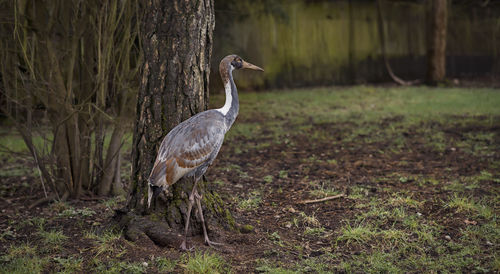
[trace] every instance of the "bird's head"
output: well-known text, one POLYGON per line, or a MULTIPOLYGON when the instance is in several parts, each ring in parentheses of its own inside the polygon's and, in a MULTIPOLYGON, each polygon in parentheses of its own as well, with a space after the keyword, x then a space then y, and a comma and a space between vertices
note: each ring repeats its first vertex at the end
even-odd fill
POLYGON ((227 71, 235 69, 248 69, 260 71, 264 71, 263 69, 257 66, 243 60, 240 56, 236 55, 232 54, 234 55, 229 55, 225 57, 222 59, 219 68, 222 75, 224 71, 227 71))
POLYGON ((162 192, 167 196, 169 188, 168 185, 162 186, 157 186, 150 183, 148 185, 148 208, 150 207, 151 203, 151 201, 155 201, 156 197, 162 192))
POLYGON ((257 66, 247 62, 237 55, 231 55, 232 59, 231 64, 232 65, 234 69, 248 69, 260 71, 264 71, 263 69, 257 66))

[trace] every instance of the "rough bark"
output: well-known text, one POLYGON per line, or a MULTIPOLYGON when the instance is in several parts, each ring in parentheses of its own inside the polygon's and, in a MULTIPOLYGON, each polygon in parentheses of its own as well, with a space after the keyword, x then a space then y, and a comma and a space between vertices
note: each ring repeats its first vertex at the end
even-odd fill
MULTIPOLYGON (((172 197, 161 197, 151 209, 147 209, 147 180, 151 171, 161 141, 170 130, 184 120, 206 109, 208 105, 208 88, 214 24, 214 0, 190 1, 168 1, 150 0, 145 3, 145 15, 141 27, 141 36, 144 55, 141 84, 137 102, 137 117, 134 131, 132 159, 133 171, 133 183, 131 196, 128 206, 126 233, 131 240, 137 239, 137 231, 147 235, 154 241, 154 237, 149 228, 159 226, 152 224, 160 222, 166 235, 178 235, 184 226, 189 194, 192 189, 192 180, 182 179, 171 187, 172 197), (148 213, 148 218, 129 217, 148 213)), ((220 201, 215 193, 205 190, 204 184, 198 183, 200 192, 204 194, 204 201, 220 201)), ((201 230, 201 222, 193 209, 190 230, 198 234, 201 230)), ((167 245, 164 239, 157 244, 167 245)), ((171 245, 176 245, 178 241, 172 240, 171 245)), ((213 205, 209 203, 207 208, 212 209, 213 205)))
POLYGON ((427 36, 428 44, 427 55, 428 61, 427 82, 433 85, 443 81, 445 79, 446 71, 445 67, 446 65, 446 42, 447 20, 447 0, 428 0, 428 25, 427 36))

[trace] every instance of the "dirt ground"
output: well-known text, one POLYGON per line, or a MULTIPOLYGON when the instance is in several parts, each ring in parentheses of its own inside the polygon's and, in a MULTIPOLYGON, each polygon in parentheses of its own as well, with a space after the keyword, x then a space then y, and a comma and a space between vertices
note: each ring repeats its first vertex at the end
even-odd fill
MULTIPOLYGON (((1 264, 6 267, 14 260, 13 247, 26 245, 24 252, 40 258, 50 258, 42 262, 43 273, 70 269, 64 262, 69 259, 76 260, 74 272, 94 272, 111 268, 111 262, 122 261, 130 264, 114 268, 121 272, 183 272, 191 255, 205 251, 223 258, 225 269, 237 273, 264 272, 281 273, 288 269, 300 272, 402 271, 407 272, 454 270, 469 272, 493 271, 498 266, 499 240, 497 215, 500 209, 499 201, 500 123, 483 124, 485 117, 450 117, 452 123, 428 122, 407 127, 401 126, 404 117, 395 116, 372 123, 309 123, 299 130, 293 125, 284 123, 283 132, 291 132, 273 140, 270 134, 236 135, 226 141, 214 165, 206 175, 211 187, 220 194, 239 225, 252 225, 247 234, 234 231, 210 231, 213 240, 224 243, 223 247, 215 249, 203 245, 201 235, 190 239, 196 250, 188 254, 173 248, 162 248, 149 243, 130 243, 121 236, 110 233, 108 238, 103 237, 114 211, 126 202, 118 199, 90 199, 45 205, 30 210, 26 207, 45 194, 35 175, 9 174, 1 176, 0 254, 4 254, 1 264), (480 235, 483 224, 493 226, 492 236, 476 236, 476 243, 468 244, 473 231, 480 235), (44 233, 58 231, 65 235, 60 242, 48 240, 44 233), (330 200, 304 204, 305 200, 319 199, 340 194, 344 196, 330 200), (173 265, 168 268, 158 264, 158 258, 164 258, 173 265), (415 256, 425 258, 426 262, 405 261, 415 256), (359 132, 361 127, 371 128, 368 133, 359 132), (481 205, 490 209, 491 213, 483 213, 481 205), (395 128, 390 135, 385 135, 388 128, 395 128), (474 244, 474 251, 463 251, 474 244)), ((4 168, 17 165, 32 166, 30 159, 21 157, 15 160, 2 159, 4 168)), ((263 117, 247 116, 237 122, 244 123, 263 123, 263 117)))
MULTIPOLYGON (((221 152, 221 158, 217 163, 218 167, 237 164, 250 176, 244 176, 237 182, 229 182, 219 189, 230 197, 248 197, 253 190, 260 189, 263 194, 262 205, 255 211, 240 211, 235 203, 230 203, 238 223, 255 225, 255 233, 244 235, 228 235, 231 251, 228 255, 241 272, 253 271, 256 265, 250 262, 256 259, 270 257, 281 262, 299 262, 302 256, 313 257, 326 253, 339 251, 347 256, 360 253, 362 249, 370 249, 369 245, 352 245, 336 242, 333 234, 326 237, 303 236, 306 225, 290 226, 290 220, 297 216, 297 212, 304 212, 306 216, 315 216, 326 231, 338 231, 350 219, 362 213, 365 209, 356 207, 357 201, 349 196, 353 190, 361 189, 366 199, 374 198, 378 202, 383 203, 389 199, 394 192, 409 193, 413 200, 425 201, 420 208, 409 209, 415 213, 421 213, 424 218, 433 220, 445 228, 441 233, 455 239, 459 237, 462 229, 467 226, 466 217, 443 207, 441 200, 446 200, 449 192, 443 189, 447 182, 442 180, 452 180, 461 176, 470 176, 478 172, 489 169, 488 160, 466 154, 454 148, 439 152, 431 150, 418 134, 412 130, 403 133, 407 140, 404 153, 378 153, 390 147, 391 141, 367 144, 355 142, 349 143, 331 141, 343 139, 343 132, 351 131, 350 125, 321 124, 313 126, 309 131, 297 136, 290 136, 290 142, 298 145, 291 148, 288 144, 273 145, 266 148, 246 151, 244 157, 236 157, 225 149, 221 152), (319 182, 320 187, 332 189, 347 196, 328 201, 302 205, 301 201, 317 198, 310 196, 319 186, 310 182, 319 182), (323 142, 311 142, 310 136, 314 132, 320 132, 331 137, 323 142), (435 178, 443 183, 416 185, 417 177, 435 178), (278 231, 281 240, 286 243, 283 247, 278 245, 267 235, 278 231), (274 174, 272 182, 267 182, 262 179, 269 174, 274 174), (299 253, 289 249, 294 246, 304 247, 299 253), (280 171, 286 171, 286 176, 280 176, 280 171), (335 162, 327 161, 336 158, 335 162)), ((446 134, 458 136, 477 130, 495 133, 497 145, 500 137, 500 126, 485 128, 441 128, 446 134)), ((483 181, 480 188, 475 190, 475 196, 480 197, 491 195, 498 195, 498 182, 483 181)), ((238 171, 225 172, 223 167, 210 172, 209 179, 238 177, 238 171)), ((492 158, 496 161, 500 160, 500 154, 498 150, 492 158)), ((379 126, 384 128, 392 121, 383 121, 379 126)), ((252 140, 256 145, 266 140, 252 140)), ((234 140, 240 142, 250 140, 234 140)))

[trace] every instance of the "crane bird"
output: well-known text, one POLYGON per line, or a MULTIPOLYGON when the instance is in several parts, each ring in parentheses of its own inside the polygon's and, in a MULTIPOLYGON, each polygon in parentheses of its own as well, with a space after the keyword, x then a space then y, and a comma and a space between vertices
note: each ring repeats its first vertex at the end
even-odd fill
POLYGON ((191 178, 195 181, 189 199, 188 210, 186 214, 186 218, 184 239, 181 245, 181 249, 186 250, 187 235, 192 207, 196 203, 202 224, 205 243, 210 246, 220 244, 210 241, 207 233, 200 200, 201 196, 197 192, 196 186, 198 181, 203 175, 216 157, 221 147, 225 136, 237 117, 239 109, 238 93, 232 75, 232 70, 241 68, 263 71, 263 69, 245 61, 237 55, 229 55, 220 60, 219 71, 224 85, 226 97, 224 107, 217 109, 213 109, 201 112, 184 121, 171 130, 164 138, 159 149, 157 157, 149 178, 148 199, 148 207, 150 207, 151 201, 162 192, 167 193, 170 186, 183 177, 191 178))

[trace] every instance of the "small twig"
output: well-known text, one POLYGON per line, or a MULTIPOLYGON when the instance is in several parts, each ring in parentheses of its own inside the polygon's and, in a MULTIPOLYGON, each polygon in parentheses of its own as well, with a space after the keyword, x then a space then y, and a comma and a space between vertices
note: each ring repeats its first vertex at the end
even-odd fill
POLYGON ((312 200, 306 200, 298 202, 300 204, 308 204, 322 202, 339 198, 346 196, 343 194, 337 194, 339 195, 329 196, 324 198, 312 200))
POLYGON ((47 197, 42 198, 36 201, 30 205, 29 204, 28 209, 33 209, 33 208, 49 202, 51 202, 55 200, 64 201, 62 202, 66 201, 69 196, 69 192, 66 191, 59 200, 58 197, 57 193, 55 194, 50 195, 47 197))
POLYGON ((37 206, 47 203, 56 199, 58 197, 54 194, 51 195, 40 199, 39 199, 30 205, 29 204, 28 209, 31 209, 37 206))

